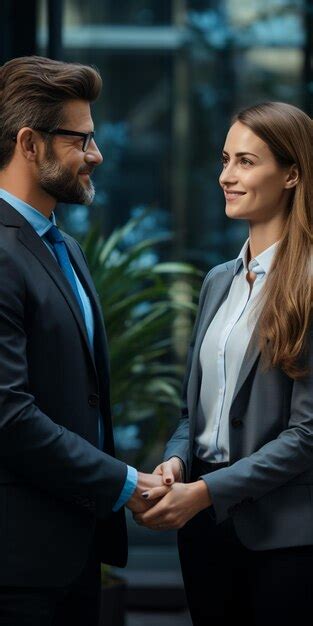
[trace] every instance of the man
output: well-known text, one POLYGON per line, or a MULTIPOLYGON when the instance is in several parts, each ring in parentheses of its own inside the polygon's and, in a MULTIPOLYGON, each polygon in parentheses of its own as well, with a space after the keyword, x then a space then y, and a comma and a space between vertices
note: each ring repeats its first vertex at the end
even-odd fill
POLYGON ((127 504, 136 514, 148 507, 141 495, 148 488, 161 485, 161 477, 143 474, 115 459, 110 412, 108 359, 106 341, 99 301, 81 249, 75 240, 58 229, 53 211, 57 201, 90 204, 95 196, 90 177, 95 167, 101 164, 102 158, 95 142, 90 105, 101 92, 101 78, 93 67, 63 63, 35 56, 13 59, 0 68, 0 450, 0 623, 8 626, 82 624, 92 626, 98 623, 100 588, 100 560, 123 567, 126 562, 126 535, 123 505, 127 504))

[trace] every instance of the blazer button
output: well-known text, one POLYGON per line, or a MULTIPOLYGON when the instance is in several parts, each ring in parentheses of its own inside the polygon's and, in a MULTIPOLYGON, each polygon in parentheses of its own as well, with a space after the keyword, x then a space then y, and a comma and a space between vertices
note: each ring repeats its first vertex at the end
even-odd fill
POLYGON ((237 418, 233 418, 231 422, 233 427, 236 428, 241 427, 243 424, 242 420, 237 418))
POLYGON ((88 398, 88 404, 92 407, 98 407, 99 402, 99 398, 98 395, 94 394, 90 394, 88 398))

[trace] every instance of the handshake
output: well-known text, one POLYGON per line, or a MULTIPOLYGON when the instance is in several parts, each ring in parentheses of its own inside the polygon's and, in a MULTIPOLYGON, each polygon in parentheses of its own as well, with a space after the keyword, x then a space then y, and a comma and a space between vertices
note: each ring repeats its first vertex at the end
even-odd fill
POLYGON ((186 522, 203 509, 209 507, 212 503, 206 483, 201 479, 191 483, 183 484, 183 463, 178 457, 173 457, 157 466, 152 474, 138 472, 138 482, 135 492, 125 505, 133 512, 134 519, 137 523, 153 530, 165 530, 182 528, 186 522))

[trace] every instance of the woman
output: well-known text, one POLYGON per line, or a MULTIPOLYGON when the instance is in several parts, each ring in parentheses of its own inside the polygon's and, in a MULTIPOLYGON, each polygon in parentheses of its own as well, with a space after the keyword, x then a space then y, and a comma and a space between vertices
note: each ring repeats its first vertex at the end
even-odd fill
MULTIPOLYGON (((184 395, 185 404, 179 426, 167 445, 164 462, 155 469, 170 491, 138 520, 151 528, 178 528, 178 544, 187 598, 194 625, 229 624, 238 618, 240 625, 259 626, 266 623, 293 624, 313 612, 313 393, 312 288, 313 128, 311 119, 296 107, 282 103, 264 103, 244 110, 236 116, 226 138, 220 183, 225 195, 227 217, 249 221, 249 237, 236 259, 213 268, 204 281, 188 362, 184 395)), ((152 501, 164 494, 157 488, 143 495, 152 501)))

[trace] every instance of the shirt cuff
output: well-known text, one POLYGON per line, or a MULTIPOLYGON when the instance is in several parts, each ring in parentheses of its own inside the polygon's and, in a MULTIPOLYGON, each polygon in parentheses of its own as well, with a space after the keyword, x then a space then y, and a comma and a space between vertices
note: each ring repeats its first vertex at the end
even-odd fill
POLYGON ((127 466, 127 474, 123 488, 117 501, 113 507, 113 512, 117 511, 131 498, 136 488, 138 479, 138 473, 136 469, 130 466, 127 466))

